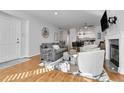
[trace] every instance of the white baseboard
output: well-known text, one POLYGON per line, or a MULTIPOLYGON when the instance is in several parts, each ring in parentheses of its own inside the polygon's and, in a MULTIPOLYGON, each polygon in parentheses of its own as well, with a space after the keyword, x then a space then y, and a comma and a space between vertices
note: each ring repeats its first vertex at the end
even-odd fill
POLYGON ((18 57, 21 58, 29 58, 35 56, 40 55, 40 53, 36 53, 38 54, 29 55, 18 57))
POLYGON ((122 68, 118 67, 118 72, 123 75, 124 75, 124 68, 122 68))
POLYGON ((39 53, 35 54, 28 56, 31 57, 36 56, 41 54, 39 53))

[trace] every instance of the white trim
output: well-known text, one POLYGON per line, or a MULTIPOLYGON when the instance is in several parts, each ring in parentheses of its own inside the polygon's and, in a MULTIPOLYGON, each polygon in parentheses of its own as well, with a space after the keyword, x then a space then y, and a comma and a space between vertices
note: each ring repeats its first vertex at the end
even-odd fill
POLYGON ((17 27, 18 31, 18 35, 19 41, 19 52, 18 50, 19 54, 18 52, 19 58, 21 58, 21 30, 22 32, 21 27, 21 21, 19 19, 17 23, 18 27, 17 25, 18 29, 17 27))
POLYGON ((118 67, 118 71, 119 73, 124 75, 124 68, 120 67, 118 67))
POLYGON ((31 57, 36 56, 41 54, 39 53, 35 54, 33 54, 28 57, 31 57))
POLYGON ((30 32, 29 29, 30 31, 29 26, 29 20, 24 21, 26 22, 26 33, 27 31, 26 35, 27 33, 26 44, 27 44, 26 47, 26 55, 29 56, 29 52, 30 48, 29 46, 30 42, 30 38, 29 40, 30 36, 29 37, 30 32))

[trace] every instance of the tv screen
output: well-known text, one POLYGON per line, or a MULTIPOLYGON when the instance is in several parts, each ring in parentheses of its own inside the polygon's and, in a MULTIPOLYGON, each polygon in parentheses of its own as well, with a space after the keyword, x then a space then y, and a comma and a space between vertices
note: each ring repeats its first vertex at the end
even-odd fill
POLYGON ((109 26, 107 16, 107 11, 105 11, 100 21, 101 22, 101 26, 102 32, 106 30, 109 26))

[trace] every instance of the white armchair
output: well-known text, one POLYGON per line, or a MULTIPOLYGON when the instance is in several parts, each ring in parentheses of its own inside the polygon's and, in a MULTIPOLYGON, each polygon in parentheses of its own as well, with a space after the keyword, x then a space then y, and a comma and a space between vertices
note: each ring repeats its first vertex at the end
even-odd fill
POLYGON ((78 56, 78 64, 79 70, 81 73, 81 74, 85 76, 85 75, 93 77, 91 76, 97 76, 101 74, 103 70, 104 58, 104 50, 98 50, 96 51, 92 51, 84 52, 80 52, 78 56))

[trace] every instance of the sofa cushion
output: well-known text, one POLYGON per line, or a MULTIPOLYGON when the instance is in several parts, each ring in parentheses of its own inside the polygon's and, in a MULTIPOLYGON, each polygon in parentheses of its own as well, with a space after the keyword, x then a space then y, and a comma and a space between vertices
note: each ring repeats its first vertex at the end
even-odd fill
POLYGON ((59 50, 60 49, 59 45, 52 45, 52 46, 55 50, 59 50))
POLYGON ((55 51, 56 55, 57 53, 61 53, 67 50, 65 49, 67 48, 61 48, 55 51))
POLYGON ((52 48, 52 44, 50 43, 42 43, 41 48, 52 48))

